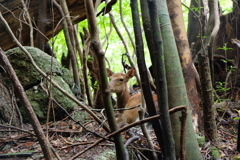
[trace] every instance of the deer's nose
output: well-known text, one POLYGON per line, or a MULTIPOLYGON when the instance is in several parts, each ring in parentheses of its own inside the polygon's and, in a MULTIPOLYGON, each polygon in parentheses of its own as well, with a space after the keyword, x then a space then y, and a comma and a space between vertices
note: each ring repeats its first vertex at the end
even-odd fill
POLYGON ((111 91, 113 90, 113 87, 110 82, 109 82, 108 86, 111 91))

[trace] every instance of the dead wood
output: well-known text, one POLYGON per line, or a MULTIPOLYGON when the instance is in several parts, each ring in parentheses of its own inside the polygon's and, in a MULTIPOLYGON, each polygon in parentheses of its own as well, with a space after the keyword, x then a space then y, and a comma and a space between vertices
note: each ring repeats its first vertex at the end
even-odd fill
POLYGON ((17 96, 18 95, 21 102, 25 108, 24 108, 29 116, 30 119, 36 135, 42 148, 43 153, 46 159, 48 160, 52 159, 50 147, 49 148, 48 142, 43 132, 40 124, 34 112, 30 103, 27 98, 26 93, 25 93, 23 88, 18 79, 18 78, 6 56, 2 50, 0 50, 0 59, 1 63, 6 70, 11 80, 16 91, 17 96))
MULTIPOLYGON (((30 28, 26 16, 26 11, 24 11, 23 6, 21 0, 0 0, 0 11, 5 19, 9 23, 11 28, 14 32, 15 35, 22 44, 22 45, 29 46, 30 44, 30 28)), ((38 19, 38 15, 39 1, 29 1, 29 4, 26 5, 33 25, 34 31, 33 36, 34 34, 34 38, 38 32, 36 25, 39 21, 43 21, 46 25, 45 36, 45 40, 46 40, 56 35, 61 30, 63 26, 58 23, 62 21, 62 16, 55 7, 51 4, 51 0, 47 0, 47 14, 45 19, 38 19)), ((86 18, 85 6, 84 5, 84 0, 66 0, 72 22, 74 24, 78 23, 86 18)), ((3 24, 0 24, 0 37, 2 37, 0 43, 1 48, 5 51, 16 46, 13 42, 10 35, 6 31, 3 24)), ((59 2, 59 0, 56 1, 59 2)))

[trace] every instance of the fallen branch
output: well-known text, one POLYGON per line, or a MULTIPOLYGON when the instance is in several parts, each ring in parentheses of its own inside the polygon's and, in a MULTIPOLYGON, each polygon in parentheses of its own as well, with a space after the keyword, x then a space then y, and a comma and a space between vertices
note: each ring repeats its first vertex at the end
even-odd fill
MULTIPOLYGON (((52 159, 50 147, 41 127, 40 122, 39 122, 35 113, 29 101, 28 100, 27 96, 18 78, 9 61, 7 57, 2 50, 1 48, 0 51, 0 62, 3 67, 7 72, 18 96, 20 100, 30 119, 30 121, 34 129, 34 131, 37 137, 42 149, 44 155, 47 160, 48 160, 52 159)), ((3 18, 1 12, 0 11, 0 16, 1 20, 3 18)))
MULTIPOLYGON (((141 124, 146 123, 150 121, 152 121, 156 119, 160 118, 160 115, 154 115, 156 116, 152 116, 135 122, 127 125, 118 130, 114 132, 113 132, 105 137, 107 139, 111 138, 112 137, 116 134, 118 134, 126 130, 128 130, 128 129, 141 124)), ((87 151, 94 147, 100 143, 104 141, 104 139, 100 138, 102 139, 100 139, 87 148, 70 158, 70 160, 76 159, 78 157, 87 151)), ((169 113, 172 114, 178 111, 185 110, 187 110, 187 107, 184 105, 180 106, 178 106, 173 108, 169 110, 169 113)), ((182 141, 183 143, 186 141, 182 141)))
MULTIPOLYGON (((91 111, 88 107, 84 105, 77 99, 71 95, 69 94, 64 90, 54 81, 49 78, 46 73, 41 70, 36 64, 29 52, 25 49, 17 39, 10 28, 8 24, 2 15, 1 11, 0 14, 0 19, 6 29, 11 36, 13 40, 22 51, 26 54, 34 68, 45 78, 56 88, 62 93, 77 104, 87 111, 99 124, 102 124, 102 121, 97 117, 95 113, 91 111)), ((104 125, 103 123, 103 128, 108 132, 110 132, 110 130, 105 123, 104 125)))

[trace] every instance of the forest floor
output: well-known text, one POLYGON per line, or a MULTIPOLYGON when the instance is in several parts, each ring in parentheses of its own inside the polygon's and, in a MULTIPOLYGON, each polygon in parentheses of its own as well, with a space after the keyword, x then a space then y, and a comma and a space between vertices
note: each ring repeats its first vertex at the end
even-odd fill
MULTIPOLYGON (((87 121, 82 125, 86 128, 84 129, 81 125, 77 124, 68 118, 54 123, 49 123, 48 136, 49 134, 49 140, 54 150, 63 160, 67 160, 75 156, 86 149, 100 139, 100 136, 105 136, 106 132, 94 121, 89 117, 87 121)), ((237 113, 225 111, 218 112, 217 121, 219 144, 215 145, 205 142, 203 138, 198 137, 201 153, 205 160, 218 159, 227 160, 240 159, 240 154, 236 151, 237 141, 237 131, 238 119, 234 119, 237 115, 237 113), (218 150, 220 154, 216 154, 218 150)), ((25 131, 19 131, 22 129, 15 127, 9 127, 2 125, 0 127, 0 159, 9 160, 26 160, 24 159, 33 160, 42 159, 43 155, 39 144, 36 137, 25 131)), ((76 159, 99 160, 106 160, 115 159, 114 144, 111 138, 102 142, 95 146, 91 149, 86 151, 76 159)), ((148 147, 147 141, 142 134, 139 127, 137 128, 131 129, 131 133, 134 133, 134 136, 138 136, 137 140, 131 143, 128 147, 128 151, 130 151, 130 159, 152 159, 151 155, 151 151, 148 147)), ((161 154, 161 150, 156 141, 156 138, 153 131, 150 131, 150 135, 153 140, 154 148, 158 154, 161 154)), ((23 129, 33 133, 33 131, 30 125, 24 125, 23 129)), ((125 142, 131 137, 130 134, 122 133, 124 141, 125 142)), ((46 125, 42 125, 45 132, 46 132, 46 125)))

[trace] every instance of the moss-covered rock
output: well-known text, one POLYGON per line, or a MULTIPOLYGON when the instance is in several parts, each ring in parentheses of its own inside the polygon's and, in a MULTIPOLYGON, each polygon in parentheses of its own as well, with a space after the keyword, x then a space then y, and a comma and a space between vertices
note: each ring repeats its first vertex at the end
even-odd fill
MULTIPOLYGON (((26 89, 34 85, 39 83, 41 81, 42 75, 34 68, 26 54, 18 47, 9 50, 5 52, 19 79, 23 87, 26 89)), ((48 74, 52 71, 54 75, 62 75, 62 73, 61 64, 54 58, 48 55, 42 51, 36 48, 30 47, 25 47, 26 49, 31 55, 35 62, 41 70, 48 74), (52 68, 51 65, 51 60, 52 62, 52 68)))
MULTIPOLYGON (((40 120, 42 121, 46 120, 46 118, 48 107, 47 108, 49 99, 48 92, 49 83, 45 80, 38 85, 34 86, 34 87, 27 90, 26 93, 31 104, 35 112, 40 120)), ((74 107, 76 105, 73 101, 68 98, 57 89, 53 86, 51 92, 52 93, 54 113, 56 117, 55 118, 55 119, 59 119, 63 118, 68 115, 61 109, 61 107, 65 109, 65 110, 69 112, 73 111, 74 107)), ((56 76, 52 79, 56 82, 68 93, 73 96, 74 96, 69 87, 67 83, 59 76, 56 76)), ((51 110, 50 121, 53 116, 52 107, 51 110)))
MULTIPOLYGON (((16 73, 19 79, 25 90, 29 100, 35 112, 40 120, 46 120, 47 110, 48 110, 49 94, 49 84, 43 76, 34 68, 29 59, 26 55, 21 49, 17 47, 18 48, 11 49, 6 52, 6 54, 16 73)), ((42 51, 36 48, 30 47, 25 47, 31 55, 38 67, 42 69, 47 75, 52 71, 53 80, 59 84, 66 92, 73 96, 74 96, 70 88, 73 86, 73 78, 70 71, 63 68, 59 62, 54 58, 48 55, 42 51)), ((51 89, 52 97, 57 103, 53 102, 55 119, 60 119, 66 116, 65 112, 61 109, 58 105, 62 106, 66 111, 71 112, 74 108, 77 105, 54 87, 51 89)), ((24 117, 26 121, 28 116, 27 116, 22 107, 20 108, 24 117)), ((53 118, 52 114, 49 118, 53 118)), ((52 110, 51 108, 51 113, 53 113, 52 110)))

